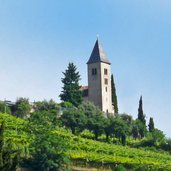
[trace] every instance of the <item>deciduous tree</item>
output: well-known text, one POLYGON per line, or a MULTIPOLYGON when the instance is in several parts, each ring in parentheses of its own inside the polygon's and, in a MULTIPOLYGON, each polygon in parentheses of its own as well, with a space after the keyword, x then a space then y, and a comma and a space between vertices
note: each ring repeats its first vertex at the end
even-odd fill
POLYGON ((73 134, 75 134, 75 131, 76 129, 80 132, 84 129, 87 122, 87 119, 85 114, 80 110, 76 108, 71 108, 68 110, 64 111, 64 112, 61 117, 62 118, 60 118, 63 124, 64 125, 69 128, 70 128, 73 134))
POLYGON ((21 98, 23 97, 19 98, 18 98, 16 102, 16 106, 15 104, 13 114, 18 117, 23 118, 27 118, 29 116, 31 108, 31 106, 29 102, 29 99, 25 98, 21 98))

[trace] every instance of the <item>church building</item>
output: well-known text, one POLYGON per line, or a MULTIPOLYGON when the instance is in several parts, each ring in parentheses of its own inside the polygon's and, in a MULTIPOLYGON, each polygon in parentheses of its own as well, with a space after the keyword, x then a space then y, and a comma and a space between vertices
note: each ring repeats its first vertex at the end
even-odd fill
POLYGON ((92 102, 102 110, 103 112, 108 113, 114 113, 114 109, 112 104, 112 100, 111 81, 111 73, 110 64, 111 64, 107 58, 100 43, 98 39, 97 39, 90 57, 87 63, 88 75, 88 86, 82 87, 84 99, 92 102))

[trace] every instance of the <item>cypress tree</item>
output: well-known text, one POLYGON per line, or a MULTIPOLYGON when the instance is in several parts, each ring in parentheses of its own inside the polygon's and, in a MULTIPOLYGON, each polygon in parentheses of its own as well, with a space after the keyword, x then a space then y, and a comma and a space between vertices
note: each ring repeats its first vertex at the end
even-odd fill
POLYGON ((65 71, 64 73, 63 71, 64 78, 61 79, 64 86, 63 85, 63 89, 60 95, 61 100, 65 102, 69 102, 73 104, 73 105, 77 107, 80 103, 81 105, 82 99, 82 91, 81 93, 79 84, 80 76, 78 71, 77 73, 77 69, 76 67, 73 63, 69 63, 68 67, 65 71))
POLYGON ((117 98, 115 85, 114 80, 113 73, 111 76, 111 82, 112 96, 112 105, 113 103, 115 113, 118 114, 118 105, 117 98))
POLYGON ((138 119, 145 125, 146 125, 145 114, 144 116, 143 109, 143 104, 142 97, 141 95, 139 102, 138 115, 138 119))
POLYGON ((149 132, 152 132, 154 129, 154 122, 152 117, 150 117, 149 123, 148 128, 149 126, 149 132))

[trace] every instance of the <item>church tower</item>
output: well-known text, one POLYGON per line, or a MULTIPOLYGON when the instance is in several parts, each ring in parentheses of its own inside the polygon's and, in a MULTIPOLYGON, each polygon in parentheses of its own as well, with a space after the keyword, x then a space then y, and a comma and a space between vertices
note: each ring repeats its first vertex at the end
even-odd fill
POLYGON ((114 113, 113 105, 112 104, 111 85, 111 76, 110 63, 106 56, 98 39, 97 39, 90 57, 87 63, 88 69, 88 100, 91 101, 103 111, 103 112, 108 113, 114 113))

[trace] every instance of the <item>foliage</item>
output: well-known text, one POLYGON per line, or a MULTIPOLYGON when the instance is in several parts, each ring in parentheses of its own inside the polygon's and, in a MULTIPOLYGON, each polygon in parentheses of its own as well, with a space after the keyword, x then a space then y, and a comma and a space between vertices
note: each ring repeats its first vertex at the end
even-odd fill
POLYGON ((143 124, 145 123, 143 123, 139 120, 138 119, 134 121, 132 127, 132 132, 133 138, 137 139, 138 138, 142 139, 146 134, 147 130, 146 131, 146 126, 143 124))
POLYGON ((112 124, 113 117, 108 117, 110 118, 104 118, 104 125, 103 125, 105 136, 106 134, 106 141, 109 142, 109 137, 112 136, 112 135, 114 131, 113 122, 112 124))
POLYGON ((31 145, 32 149, 32 156, 29 161, 30 167, 34 170, 47 171, 51 171, 56 170, 63 167, 63 164, 68 162, 68 158, 66 152, 68 151, 69 147, 66 140, 56 134, 53 133, 51 129, 48 128, 48 126, 45 128, 42 127, 42 128, 38 130, 36 130, 35 135, 36 135, 35 139, 31 145))
MULTIPOLYGON (((4 137, 4 141, 7 146, 6 146, 10 152, 15 152, 19 149, 19 155, 12 155, 12 159, 16 164, 19 156, 20 156, 20 164, 23 159, 25 159, 29 165, 35 170, 39 170, 37 168, 38 165, 40 170, 54 170, 62 167, 68 162, 68 154, 71 159, 78 161, 84 161, 85 165, 88 163, 95 163, 99 166, 105 164, 111 166, 122 165, 126 168, 133 170, 134 168, 138 170, 167 170, 171 170, 171 156, 164 152, 151 151, 142 149, 131 148, 127 146, 123 147, 123 146, 106 143, 101 142, 87 139, 79 136, 75 136, 69 131, 63 128, 58 128, 58 122, 56 122, 56 114, 50 111, 34 112, 29 119, 29 121, 14 117, 10 115, 6 114, 0 114, 0 123, 5 122, 4 137)), ((163 135, 161 131, 155 130, 154 135, 150 135, 151 133, 148 134, 156 140, 156 147, 165 149, 164 148, 169 150, 169 141, 163 141, 163 135)), ((121 116, 111 119, 111 121, 120 125, 121 116)), ((125 122, 128 120, 123 120, 121 122, 125 122)), ((86 134, 90 135, 90 132, 86 134)), ((26 161, 25 164, 26 167, 26 161)))
POLYGON ((122 145, 125 145, 126 143, 126 136, 128 132, 127 131, 129 130, 127 125, 123 120, 119 119, 114 119, 116 120, 113 120, 114 133, 115 137, 116 137, 122 140, 122 145))
POLYGON ((80 136, 84 138, 91 139, 93 139, 94 135, 92 132, 87 129, 85 129, 85 130, 81 132, 80 136))
POLYGON ((72 103, 68 102, 63 102, 59 105, 64 108, 69 108, 73 107, 72 103))
POLYGON ((97 140, 99 135, 103 132, 104 119, 104 115, 99 108, 94 105, 93 103, 89 102, 85 101, 87 102, 83 102, 79 107, 79 108, 85 115, 87 119, 86 128, 94 133, 95 137, 96 141, 97 140))
POLYGON ((34 110, 35 112, 48 111, 53 111, 57 113, 59 112, 59 106, 56 102, 51 99, 52 100, 46 101, 47 100, 42 101, 34 102, 34 110))
POLYGON ((0 170, 3 171, 10 171, 8 170, 14 171, 16 170, 19 162, 19 150, 12 150, 11 148, 12 146, 11 142, 9 142, 5 143, 4 139, 4 135, 5 127, 4 122, 2 122, 0 128, 0 170))
POLYGON ((4 113, 11 114, 11 110, 9 106, 4 102, 0 102, 0 112, 4 113))
POLYGON ((91 141, 93 140, 76 139, 74 144, 73 145, 74 150, 72 150, 71 155, 73 158, 77 158, 77 159, 81 158, 87 160, 85 161, 90 161, 100 163, 104 163, 102 162, 109 163, 121 163, 129 165, 133 165, 135 166, 140 164, 147 165, 155 165, 158 167, 167 167, 167 166, 171 167, 170 163, 171 157, 171 156, 164 154, 136 149, 125 147, 115 145, 111 145, 99 142, 91 141), (155 158, 157 154, 158 158, 155 158))
POLYGON ((131 125, 133 121, 133 120, 132 116, 125 113, 123 114, 118 115, 122 120, 126 122, 126 123, 131 125))
POLYGON ((79 84, 80 76, 78 71, 77 73, 77 69, 76 67, 73 63, 69 63, 68 67, 65 71, 64 73, 63 71, 64 77, 63 79, 62 77, 63 88, 62 93, 60 95, 61 100, 65 102, 69 102, 73 104, 75 106, 79 106, 77 105, 81 104, 82 100, 82 91, 81 93, 79 84))
POLYGON ((72 159, 79 161, 82 160, 86 163, 97 163, 98 165, 99 166, 104 164, 104 162, 107 166, 107 164, 112 165, 121 164, 125 167, 134 168, 138 166, 141 167, 148 168, 149 170, 152 169, 168 170, 169 171, 171 168, 171 156, 166 153, 155 152, 151 151, 132 148, 125 146, 125 147, 118 145, 109 144, 96 141, 82 138, 78 136, 74 136, 70 133, 65 131, 56 131, 55 133, 59 135, 69 139, 71 145, 71 149, 69 153, 72 159))
POLYGON ((52 108, 44 108, 40 109, 43 111, 34 112, 29 119, 30 128, 35 137, 33 141, 30 145, 31 153, 31 155, 29 159, 25 161, 25 165, 26 165, 34 170, 46 171, 50 171, 56 170, 63 167, 63 164, 67 162, 68 158, 66 152, 67 151, 69 147, 66 140, 58 135, 53 133, 54 130, 57 129, 58 124, 58 120, 57 118, 58 114, 54 109, 54 105, 52 108))
POLYGON ((57 116, 56 111, 43 111, 39 112, 36 112, 32 113, 29 119, 28 119, 30 123, 33 123, 38 126, 40 125, 41 127, 41 125, 54 127, 56 126, 58 122, 57 118, 58 114, 57 116))
POLYGON ((88 118, 87 122, 87 127, 86 125, 87 129, 89 129, 91 132, 92 130, 95 136, 96 141, 97 140, 99 135, 103 132, 104 117, 102 112, 101 111, 97 111, 93 116, 92 114, 91 118, 88 118))
POLYGON ((17 167, 20 159, 23 157, 27 157, 28 153, 28 148, 30 141, 31 143, 32 135, 28 135, 29 133, 29 131, 27 129, 27 122, 21 119, 13 117, 13 116, 6 114, 1 114, 0 112, 0 121, 1 125, 0 134, 0 160, 0 170, 5 171, 11 171, 16 170, 17 167))
POLYGON ((166 139, 165 141, 160 144, 160 148, 164 150, 169 152, 171 155, 171 139, 166 139))
POLYGON ((154 145, 158 146, 159 145, 164 141, 165 137, 164 133, 160 130, 155 128, 156 129, 153 129, 152 133, 151 131, 152 138, 154 141, 154 145))
POLYGON ((117 98, 115 85, 114 80, 113 73, 111 76, 111 82, 112 96, 112 101, 114 108, 115 113, 117 114, 118 112, 118 105, 117 98))
POLYGON ((121 164, 120 164, 116 166, 114 170, 115 171, 126 171, 126 168, 121 164))
POLYGON ((80 133, 85 127, 87 120, 87 119, 83 112, 80 110, 76 108, 71 108, 71 109, 64 111, 64 112, 61 117, 62 118, 60 118, 63 124, 64 125, 72 130, 72 133, 75 134, 76 127, 80 133))
POLYGON ((138 115, 138 120, 139 120, 145 125, 146 125, 145 114, 144 116, 143 109, 143 104, 142 97, 141 95, 139 102, 138 115))
POLYGON ((83 101, 81 105, 78 106, 78 107, 87 117, 91 117, 94 113, 96 113, 97 110, 99 110, 92 102, 88 101, 83 101))
POLYGON ((16 102, 16 106, 15 104, 12 114, 13 112, 13 116, 14 115, 21 118, 27 118, 29 116, 31 108, 31 105, 29 103, 29 99, 25 98, 21 98, 23 97, 19 98, 18 98, 16 102))
POLYGON ((149 123, 148 128, 149 126, 149 132, 152 132, 154 129, 154 122, 152 117, 150 117, 149 123))
POLYGON ((124 114, 122 115, 117 115, 117 117, 113 117, 105 118, 104 127, 104 131, 106 135, 106 141, 109 141, 109 136, 111 137, 115 137, 120 139, 119 140, 123 143, 121 144, 124 145, 126 144, 126 136, 128 136, 129 135, 131 130, 130 123, 131 122, 133 121, 131 120, 130 119, 129 115, 124 114))

